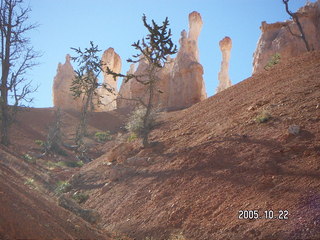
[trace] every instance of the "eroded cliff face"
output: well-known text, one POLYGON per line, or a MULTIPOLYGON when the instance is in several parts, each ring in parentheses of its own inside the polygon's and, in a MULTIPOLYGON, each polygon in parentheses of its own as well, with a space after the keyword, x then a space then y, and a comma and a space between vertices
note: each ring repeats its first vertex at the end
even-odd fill
POLYGON ((230 37, 226 37, 220 41, 219 44, 222 55, 221 69, 218 75, 219 84, 217 88, 217 92, 223 91, 224 90, 232 85, 229 75, 229 64, 231 51, 232 45, 232 41, 230 37))
POLYGON ((81 99, 80 98, 76 99, 73 98, 72 93, 70 90, 75 73, 70 61, 70 55, 66 55, 66 60, 64 64, 59 63, 58 66, 57 73, 54 79, 53 86, 53 103, 55 107, 58 107, 62 109, 71 109, 79 111, 81 109, 82 103, 81 99))
MULTIPOLYGON (((112 93, 102 86, 97 89, 97 96, 93 99, 93 103, 94 111, 100 112, 113 110, 116 109, 117 83, 112 76, 105 73, 107 68, 108 67, 115 72, 119 73, 121 70, 121 59, 119 55, 115 52, 113 48, 108 48, 104 53, 101 60, 103 68, 103 83, 108 89, 112 90, 112 93), (100 103, 101 104, 97 103, 99 98, 100 103)), ((82 97, 74 99, 70 90, 75 74, 74 70, 71 64, 69 54, 66 57, 66 61, 63 65, 59 63, 58 67, 57 74, 54 79, 53 88, 53 103, 55 107, 59 107, 62 109, 69 109, 73 110, 80 111, 82 107, 82 97)))
MULTIPOLYGON (((293 33, 301 35, 298 28, 292 20, 289 20, 285 22, 279 22, 271 24, 267 24, 266 22, 262 22, 262 26, 260 28, 262 32, 254 54, 253 65, 253 73, 261 72, 274 54, 279 53, 281 57, 281 61, 285 60, 291 57, 299 55, 307 51, 304 43, 302 39, 291 34, 288 28, 290 28, 293 33)), ((320 50, 320 0, 314 3, 308 3, 303 7, 299 9, 297 13, 308 42, 312 49, 316 50, 320 50)))
MULTIPOLYGON (((198 39, 202 26, 202 20, 200 14, 196 12, 192 12, 189 16, 189 35, 185 30, 181 32, 180 44, 180 48, 175 59, 168 58, 168 64, 156 75, 160 79, 158 82, 156 88, 156 94, 154 104, 157 108, 164 109, 176 109, 188 107, 206 98, 205 86, 203 78, 203 68, 199 61, 198 39)), ((117 101, 118 103, 118 107, 133 107, 137 102, 121 100, 121 97, 125 98, 135 98, 140 97, 145 100, 148 96, 146 87, 133 79, 132 79, 126 83, 123 82, 120 89, 120 97, 117 101)), ((144 74, 148 66, 146 62, 140 61, 137 70, 133 73, 136 75, 144 74)))

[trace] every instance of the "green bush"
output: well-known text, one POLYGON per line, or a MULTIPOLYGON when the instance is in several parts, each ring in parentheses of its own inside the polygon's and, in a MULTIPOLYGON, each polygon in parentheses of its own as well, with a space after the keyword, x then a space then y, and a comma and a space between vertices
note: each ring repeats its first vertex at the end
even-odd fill
POLYGON ((83 203, 88 200, 89 196, 88 194, 83 193, 79 192, 76 192, 72 195, 72 199, 76 201, 76 202, 80 204, 83 203))
POLYGON ((109 131, 104 131, 106 132, 97 132, 95 133, 95 137, 96 141, 101 142, 105 142, 113 139, 112 138, 112 137, 109 131))
POLYGON ((27 162, 32 163, 36 163, 36 159, 31 156, 28 154, 24 154, 23 157, 27 162))
POLYGON ((47 161, 45 164, 48 169, 51 170, 55 169, 57 167, 56 163, 55 163, 51 161, 47 161))
POLYGON ((36 144, 42 147, 45 145, 45 142, 41 140, 35 140, 35 144, 36 144))
POLYGON ((146 108, 141 106, 140 106, 133 111, 125 127, 131 134, 135 134, 136 137, 141 137, 143 136, 145 132, 150 132, 150 131, 155 125, 155 112, 156 111, 152 110, 145 126, 144 125, 143 123, 145 115, 146 115, 146 108))
POLYGON ((131 133, 127 139, 128 142, 131 142, 137 139, 137 135, 135 133, 131 133))
POLYGON ((270 113, 264 110, 264 111, 261 112, 255 119, 256 122, 259 123, 264 123, 268 121, 271 117, 270 113))
POLYGON ((63 122, 62 121, 62 114, 60 109, 58 108, 54 113, 54 119, 53 121, 50 125, 48 131, 47 137, 45 141, 39 140, 35 140, 36 144, 42 147, 42 152, 43 150, 44 155, 49 154, 58 154, 62 156, 68 156, 67 152, 63 149, 63 145, 62 136, 63 136, 62 129, 63 122))
POLYGON ((70 191, 72 187, 71 188, 71 184, 67 181, 59 181, 58 183, 57 181, 57 186, 55 190, 55 193, 58 194, 66 193, 70 191))
POLYGON ((264 69, 268 71, 269 70, 275 65, 279 63, 281 58, 281 55, 279 53, 275 53, 275 54, 271 56, 270 60, 268 62, 265 66, 264 69))
POLYGON ((32 178, 27 178, 25 182, 24 181, 24 185, 26 185, 33 186, 34 184, 34 179, 32 178))

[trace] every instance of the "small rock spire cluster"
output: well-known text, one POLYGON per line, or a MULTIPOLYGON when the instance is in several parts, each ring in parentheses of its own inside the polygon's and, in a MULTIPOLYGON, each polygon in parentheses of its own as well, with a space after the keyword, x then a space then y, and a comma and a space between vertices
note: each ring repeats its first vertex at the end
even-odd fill
MULTIPOLYGON (((168 58, 168 64, 158 72, 159 81, 157 87, 159 92, 155 97, 155 101, 154 105, 162 109, 178 109, 188 107, 206 98, 205 86, 203 78, 203 68, 199 61, 198 38, 200 34, 202 26, 202 20, 200 14, 197 12, 192 12, 189 16, 189 34, 184 30, 182 31, 180 41, 180 47, 175 59, 168 58)), ((121 98, 130 98, 143 97, 146 92, 145 86, 135 81, 128 81, 127 83, 123 82, 119 91, 120 97, 117 101, 118 107, 132 107, 135 103, 134 101, 122 100, 121 98)), ((136 71, 134 72, 136 75, 140 75, 145 71, 148 66, 146 62, 140 61, 136 71)), ((132 73, 133 66, 130 72, 132 73)))
MULTIPOLYGON (((70 90, 75 73, 70 61, 70 55, 66 55, 66 62, 63 64, 59 63, 56 76, 55 75, 53 86, 53 102, 54 106, 63 109, 69 109, 80 111, 82 107, 82 101, 81 97, 76 99, 72 96, 72 92, 70 90)), ((106 68, 108 67, 115 72, 121 72, 121 59, 119 55, 115 52, 113 48, 108 48, 104 53, 102 57, 103 66, 104 72, 104 84, 109 87, 114 89, 114 94, 112 94, 106 89, 101 87, 97 89, 97 97, 93 100, 94 104, 94 111, 108 111, 112 110, 116 108, 117 82, 109 75, 105 74, 106 68), (102 104, 98 104, 98 97, 99 99, 102 104)))

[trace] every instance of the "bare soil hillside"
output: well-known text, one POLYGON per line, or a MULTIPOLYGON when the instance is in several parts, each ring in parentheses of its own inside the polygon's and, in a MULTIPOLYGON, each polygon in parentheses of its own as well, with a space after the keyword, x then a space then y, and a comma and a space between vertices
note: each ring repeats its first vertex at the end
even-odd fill
POLYGON ((252 77, 188 109, 180 111, 162 114, 159 124, 152 133, 153 148, 142 149, 138 143, 123 143, 115 149, 105 147, 106 154, 82 168, 71 181, 76 190, 87 190, 91 195, 85 206, 98 210, 102 214, 101 225, 104 229, 123 232, 137 239, 171 239, 241 239, 320 239, 320 52, 312 52, 280 64, 270 70, 252 77), (241 210, 259 210, 259 218, 254 220, 246 219, 239 219, 241 210), (297 126, 301 130, 295 135, 288 132, 289 126, 297 126), (278 219, 265 219, 264 212, 270 210, 278 219), (279 219, 284 217, 288 212, 288 219, 279 219), (87 186, 97 186, 92 189, 87 186))
MULTIPOLYGON (((57 196, 53 193, 57 186, 58 181, 67 179, 75 173, 79 171, 79 168, 65 168, 54 164, 65 161, 73 162, 77 161, 75 154, 66 148, 67 156, 51 155, 41 156, 42 152, 34 140, 41 140, 45 141, 48 132, 48 128, 53 120, 53 109, 22 109, 19 113, 17 121, 13 126, 11 130, 11 136, 12 144, 8 147, 0 146, 0 239, 103 239, 114 239, 113 235, 101 230, 98 225, 88 223, 81 218, 63 208, 58 206, 57 201, 57 196), (56 167, 49 166, 49 162, 56 167)), ((104 131, 108 130, 114 132, 118 130, 123 118, 121 112, 113 112, 111 113, 94 113, 91 117, 89 124, 89 132, 104 131), (94 128, 92 125, 94 121, 94 128)), ((71 138, 77 123, 77 113, 71 112, 64 112, 63 117, 64 124, 63 129, 66 143, 71 138)), ((96 151, 95 154, 98 154, 95 146, 92 151, 96 151)))
MULTIPOLYGON (((241 239, 320 239, 320 52, 312 52, 279 64, 268 71, 256 75, 204 101, 184 110, 159 114, 158 124, 151 134, 152 147, 143 150, 139 141, 127 141, 128 136, 122 129, 126 112, 116 112, 93 114, 90 121, 88 143, 93 161, 80 168, 48 167, 48 162, 55 163, 66 161, 77 162, 74 151, 66 148, 67 156, 51 155, 40 157, 41 152, 34 140, 45 140, 48 126, 53 116, 53 109, 30 109, 19 114, 19 119, 12 129, 12 146, 0 148, 0 238, 75 239, 125 238, 112 236, 108 232, 122 233, 137 240, 156 239, 241 239), (57 206, 54 192, 56 181, 67 180, 71 187, 64 196, 88 196, 87 200, 80 204, 82 208, 95 210, 101 216, 95 224, 89 224, 70 212, 57 206), (95 132, 109 130, 113 133, 113 140, 105 143, 97 143, 92 136, 95 132), (253 211, 259 211, 258 219, 238 219, 242 216, 246 218, 256 217, 253 211), (274 219, 266 219, 265 211, 274 215, 274 219), (26 158, 25 154, 31 156, 34 161, 26 158)), ((64 141, 71 144, 77 120, 77 113, 64 112, 64 141)))

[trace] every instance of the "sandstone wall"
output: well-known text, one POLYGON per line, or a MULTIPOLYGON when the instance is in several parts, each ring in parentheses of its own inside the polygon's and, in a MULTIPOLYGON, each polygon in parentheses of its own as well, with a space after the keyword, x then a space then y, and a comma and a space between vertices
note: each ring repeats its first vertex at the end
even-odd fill
MULTIPOLYGON (((260 28, 262 32, 258 42, 253 61, 253 74, 262 71, 272 56, 276 53, 280 53, 282 61, 291 57, 299 55, 307 51, 304 43, 302 39, 292 35, 288 30, 288 26, 291 28, 293 33, 300 34, 300 33, 296 25, 292 20, 287 20, 289 21, 270 24, 263 22, 260 28)), ((301 8, 297 12, 308 42, 311 47, 316 50, 320 50, 320 0, 314 3, 307 3, 307 5, 301 8)))

